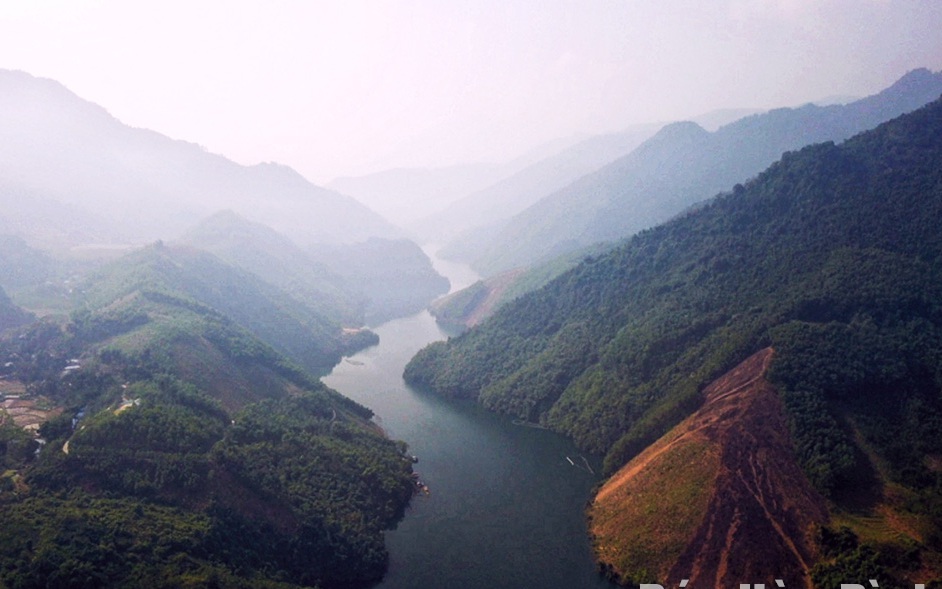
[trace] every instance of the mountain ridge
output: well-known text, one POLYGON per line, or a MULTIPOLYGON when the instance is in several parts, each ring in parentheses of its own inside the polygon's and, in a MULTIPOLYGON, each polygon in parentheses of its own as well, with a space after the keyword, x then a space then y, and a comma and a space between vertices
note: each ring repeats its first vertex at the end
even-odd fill
POLYGON ((249 220, 232 210, 219 212, 204 219, 182 236, 180 243, 210 252, 229 264, 256 275, 293 296, 301 302, 348 327, 360 327, 364 321, 363 301, 357 300, 344 279, 313 259, 291 240, 267 226, 249 220))
MULTIPOLYGON (((564 186, 582 175, 595 170, 629 152, 657 130, 658 124, 640 124, 619 132, 590 137, 529 165, 515 173, 464 197, 443 210, 413 222, 408 226, 412 231, 435 243, 454 234, 467 234, 477 227, 481 229, 501 224, 512 215, 523 210, 544 196, 564 186)), ((472 243, 462 243, 460 238, 453 238, 443 252, 450 257, 455 257, 457 251, 473 250, 480 240, 469 237, 472 243)))
POLYGON ((786 151, 825 140, 841 140, 872 127, 893 116, 913 110, 942 95, 942 74, 919 69, 908 73, 890 87, 875 95, 844 106, 818 107, 810 104, 794 109, 780 109, 749 116, 721 127, 713 133, 701 133, 689 125, 671 126, 662 134, 656 135, 630 154, 546 197, 516 216, 496 234, 488 233, 488 250, 474 258, 463 257, 484 275, 536 263, 597 242, 620 239, 681 213, 685 209, 759 173, 786 151), (679 136, 675 146, 670 139, 673 133, 679 136))
MULTIPOLYGON (((82 99, 57 82, 35 78, 24 72, 0 71, 0 84, 7 98, 0 115, 0 184, 11 190, 29 192, 59 206, 74 206, 101 220, 108 233, 104 240, 145 242, 176 237, 200 219, 220 209, 233 208, 252 219, 272 226, 304 243, 320 241, 349 242, 372 236, 401 236, 401 232, 365 206, 347 196, 313 185, 292 169, 279 164, 240 165, 192 143, 169 138, 154 131, 130 127, 117 120, 101 107, 82 99)), ((62 234, 76 229, 68 218, 58 218, 62 234)))

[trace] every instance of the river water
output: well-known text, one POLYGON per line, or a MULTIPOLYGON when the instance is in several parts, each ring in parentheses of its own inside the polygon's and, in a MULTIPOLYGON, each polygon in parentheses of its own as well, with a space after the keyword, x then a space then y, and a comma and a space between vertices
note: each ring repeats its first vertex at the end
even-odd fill
MULTIPOLYGON (((489 413, 472 403, 447 400, 409 388, 402 379, 403 367, 425 344, 448 337, 425 310, 413 316, 391 321, 374 328, 381 343, 344 360, 323 380, 325 384, 375 411, 375 420, 392 438, 406 441, 419 462, 414 467, 431 492, 415 496, 398 528, 385 534, 391 567, 379 588, 391 589, 447 587, 451 589, 526 588, 561 588, 570 589, 611 587, 595 573, 583 512, 593 486, 598 482, 599 461, 578 451, 567 439, 545 430, 513 424, 510 419, 489 413)), ((438 271, 452 280, 453 290, 469 285, 475 277, 467 268, 434 260, 438 271)))

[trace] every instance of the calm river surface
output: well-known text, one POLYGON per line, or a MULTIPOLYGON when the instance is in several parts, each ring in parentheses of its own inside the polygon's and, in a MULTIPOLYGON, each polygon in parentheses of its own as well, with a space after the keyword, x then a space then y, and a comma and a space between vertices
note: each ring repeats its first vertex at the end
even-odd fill
MULTIPOLYGON (((445 400, 408 388, 402 379, 403 367, 422 346, 447 337, 426 311, 410 317, 391 321, 374 328, 381 343, 346 359, 322 380, 329 386, 375 411, 375 420, 392 438, 406 441, 419 460, 414 468, 430 489, 430 495, 416 495, 402 522, 385 536, 390 555, 390 569, 380 589, 447 587, 451 589, 610 587, 594 571, 583 511, 597 478, 598 461, 581 453, 565 438, 544 430, 520 426, 471 404, 445 400)), ((467 286, 475 277, 465 268, 436 262, 436 268, 452 280, 453 288, 467 286)))

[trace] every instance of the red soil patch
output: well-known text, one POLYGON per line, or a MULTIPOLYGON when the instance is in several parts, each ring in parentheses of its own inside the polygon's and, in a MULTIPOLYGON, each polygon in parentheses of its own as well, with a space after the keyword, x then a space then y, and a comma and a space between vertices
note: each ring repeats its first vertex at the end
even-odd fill
MULTIPOLYGON (((650 497, 652 485, 637 486, 646 473, 661 470, 682 452, 689 452, 691 447, 701 447, 703 462, 689 466, 681 465, 659 483, 661 489, 682 488, 686 485, 701 485, 703 467, 716 468, 706 489, 695 489, 687 495, 703 500, 694 502, 697 510, 702 509, 689 529, 669 530, 671 540, 662 544, 676 547, 665 564, 663 553, 653 560, 658 570, 648 571, 663 578, 642 580, 675 587, 686 578, 690 589, 761 583, 774 587, 776 579, 784 581, 786 587, 811 587, 808 571, 817 556, 813 536, 817 526, 828 521, 826 503, 812 488, 794 458, 783 407, 775 391, 764 377, 772 356, 771 348, 757 353, 706 388, 704 406, 620 470, 598 492, 590 512, 597 546, 607 547, 610 553, 630 553, 634 547, 620 542, 619 531, 607 522, 616 520, 623 531, 631 528, 632 520, 618 517, 619 510, 638 518, 664 518, 667 525, 673 516, 669 510, 654 514, 637 509, 634 503, 658 504, 650 497), (684 480, 698 475, 697 481, 684 480)), ((609 562, 618 574, 632 573, 619 570, 616 562, 609 562)), ((597 550, 599 559, 605 562, 606 552, 597 550)), ((684 521, 690 523, 689 506, 684 521)))

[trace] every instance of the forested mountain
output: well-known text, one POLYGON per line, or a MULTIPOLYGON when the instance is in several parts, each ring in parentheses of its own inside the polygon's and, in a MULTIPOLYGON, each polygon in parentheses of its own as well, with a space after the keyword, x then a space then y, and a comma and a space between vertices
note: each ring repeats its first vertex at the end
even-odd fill
POLYGON ((255 275, 275 286, 325 317, 350 327, 363 325, 366 299, 354 295, 354 290, 343 278, 329 270, 289 239, 268 227, 251 221, 231 211, 224 211, 207 218, 183 236, 181 243, 212 253, 230 265, 255 275))
POLYGON ((750 116, 709 133, 694 123, 670 124, 630 154, 544 198, 517 215, 497 231, 487 228, 475 242, 488 245, 483 252, 455 251, 484 275, 533 264, 590 244, 622 238, 667 219, 733 185, 757 174, 785 152, 814 142, 842 140, 900 114, 913 110, 942 95, 942 73, 915 70, 881 93, 849 104, 820 107, 811 105, 750 116))
POLYGON ((306 251, 270 228, 249 221, 230 211, 212 216, 184 236, 183 242, 210 252, 236 267, 251 273, 276 286, 307 306, 325 316, 352 328, 359 327, 367 321, 375 322, 416 312, 426 306, 432 299, 448 290, 448 282, 434 270, 427 255, 411 241, 374 238, 361 243, 313 246, 306 251))
POLYGON ((587 257, 593 257, 607 252, 617 246, 611 243, 602 243, 577 250, 531 267, 510 270, 477 281, 468 287, 435 300, 429 306, 429 310, 439 324, 452 331, 460 332, 476 325, 492 315, 503 305, 528 292, 538 289, 566 271, 576 266, 587 257))
POLYGON ((136 309, 138 297, 161 300, 166 297, 203 306, 223 314, 308 370, 317 371, 329 370, 343 354, 376 340, 374 335, 366 331, 346 332, 338 319, 321 314, 301 300, 294 298, 251 273, 229 266, 211 254, 192 248, 180 246, 166 246, 159 242, 123 257, 93 273, 79 289, 81 302, 90 312, 108 308, 122 313, 123 301, 129 301, 128 308, 136 309))
MULTIPOLYGON (((942 447, 942 231, 942 100, 837 145, 829 142, 790 152, 757 177, 697 210, 635 236, 611 252, 584 262, 544 287, 507 305, 474 330, 422 350, 405 369, 408 381, 450 396, 476 399, 487 407, 542 424, 569 435, 583 448, 604 453, 609 475, 701 406, 705 386, 762 348, 775 350, 767 375, 784 404, 794 455, 814 488, 833 501, 832 519, 854 530, 823 528, 817 538, 818 564, 809 571, 817 586, 828 587, 871 573, 899 579, 942 577, 936 538, 942 529, 939 489, 942 483, 935 459, 942 447)), ((673 488, 697 483, 672 479, 664 484, 673 488)), ((716 520, 719 529, 733 522, 716 520)))
POLYGON ((404 239, 396 240, 373 238, 355 244, 311 246, 308 250, 313 259, 346 281, 351 291, 366 301, 365 310, 367 322, 374 325, 395 317, 405 316, 423 310, 431 300, 449 291, 449 280, 435 271, 428 256, 414 242, 404 239))
POLYGON ((134 253, 105 268, 81 290, 85 305, 66 319, 47 318, 6 334, 0 341, 0 385, 3 393, 15 392, 0 411, 0 519, 0 587, 362 587, 378 582, 387 567, 382 531, 397 522, 415 487, 404 445, 387 439, 369 420, 372 412, 328 389, 274 348, 334 361, 343 343, 338 325, 313 322, 310 313, 253 276, 229 267, 206 252, 156 245, 134 253), (44 445, 40 448, 27 428, 38 426, 44 445))
POLYGON ((35 78, 23 72, 0 71, 0 93, 4 97, 0 110, 0 202, 4 202, 3 232, 16 228, 29 242, 51 247, 81 243, 144 242, 177 237, 201 219, 221 209, 232 209, 255 221, 266 223, 304 244, 319 242, 341 243, 359 241, 372 236, 398 237, 401 233, 375 213, 349 197, 313 185, 290 168, 274 164, 243 166, 208 152, 197 145, 171 139, 152 131, 127 127, 98 106, 83 100, 54 81, 35 78))

